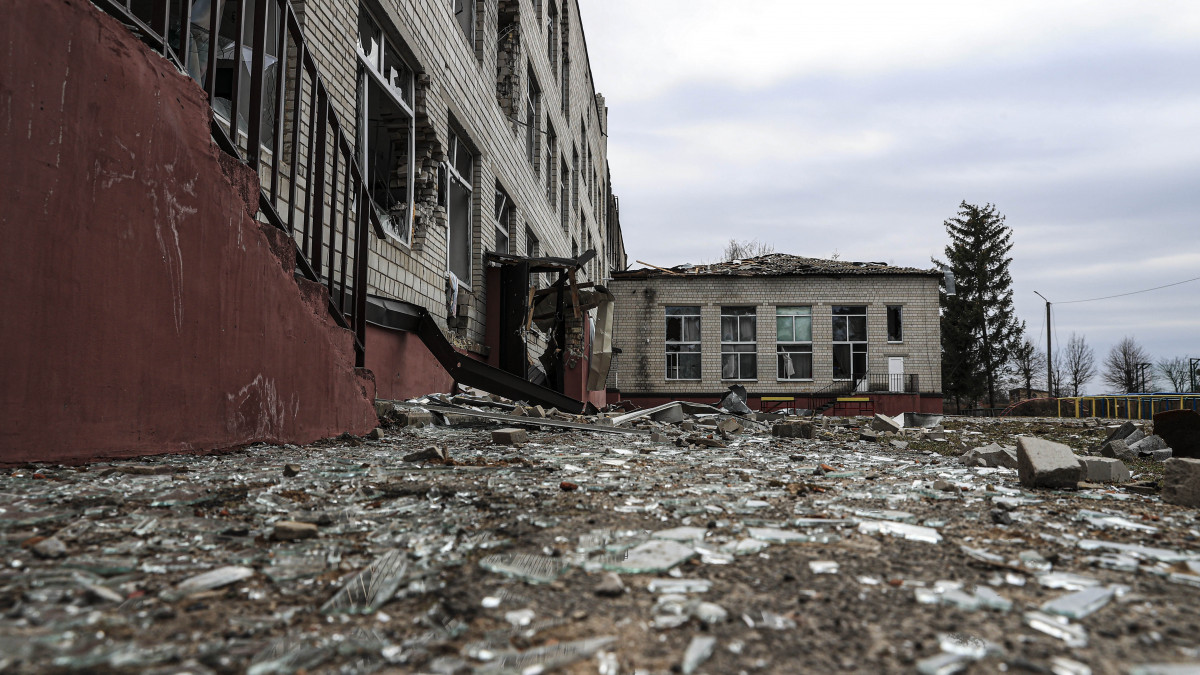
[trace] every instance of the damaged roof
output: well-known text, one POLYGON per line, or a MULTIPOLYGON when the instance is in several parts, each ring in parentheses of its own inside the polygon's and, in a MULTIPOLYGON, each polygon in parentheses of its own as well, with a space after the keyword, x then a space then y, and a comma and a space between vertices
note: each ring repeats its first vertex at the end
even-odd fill
POLYGON ((811 258, 779 253, 766 255, 729 262, 721 262, 701 265, 685 264, 669 268, 654 267, 612 272, 613 279, 630 279, 679 276, 767 276, 844 275, 901 275, 942 276, 939 270, 891 266, 882 262, 861 262, 811 258))

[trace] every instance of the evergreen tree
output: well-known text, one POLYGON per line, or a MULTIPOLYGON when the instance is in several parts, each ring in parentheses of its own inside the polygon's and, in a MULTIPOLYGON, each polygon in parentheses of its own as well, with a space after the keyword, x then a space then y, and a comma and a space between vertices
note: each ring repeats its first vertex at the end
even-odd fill
POLYGON ((1012 280, 1009 270, 1012 232, 992 203, 979 208, 963 201, 956 217, 944 221, 951 243, 945 247, 946 263, 936 262, 949 268, 955 277, 956 295, 942 295, 943 382, 945 392, 956 399, 974 400, 986 392, 989 407, 995 407, 997 381, 1022 340, 1022 327, 1015 317, 1012 298, 1012 280))

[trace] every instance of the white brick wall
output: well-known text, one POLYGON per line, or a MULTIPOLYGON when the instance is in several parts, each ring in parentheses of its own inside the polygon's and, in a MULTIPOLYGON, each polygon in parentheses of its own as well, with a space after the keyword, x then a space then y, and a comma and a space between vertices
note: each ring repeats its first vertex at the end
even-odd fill
POLYGON ((632 279, 616 278, 608 286, 616 298, 614 345, 622 350, 607 384, 628 393, 691 393, 724 391, 732 382, 720 379, 720 315, 722 306, 756 306, 758 377, 753 383, 741 382, 753 393, 796 393, 816 391, 832 383, 832 305, 867 305, 868 373, 887 373, 888 357, 903 357, 905 374, 918 374, 921 392, 941 392, 939 286, 936 276, 902 275, 883 276, 849 275, 842 277, 704 277, 632 279), (775 314, 777 306, 812 306, 813 382, 782 381, 777 378, 775 314), (665 376, 665 306, 696 305, 701 307, 702 381, 667 380, 665 376), (903 342, 887 343, 887 305, 903 306, 903 342))
MULTIPOLYGON (((570 232, 562 231, 559 213, 547 198, 541 156, 532 167, 526 157, 524 127, 507 119, 496 97, 496 55, 498 0, 477 0, 476 44, 470 45, 454 17, 451 0, 381 0, 367 3, 394 42, 400 42, 416 56, 412 66, 426 85, 418 84, 418 143, 427 136, 435 142, 434 161, 440 161, 446 149, 450 117, 465 129, 467 139, 479 152, 474 175, 473 236, 473 276, 470 291, 459 299, 469 305, 466 338, 480 343, 484 338, 485 295, 483 253, 495 246, 493 187, 498 179, 516 206, 516 224, 510 242, 513 252, 524 254, 526 223, 538 238, 542 255, 570 256, 572 234, 582 250, 589 232, 601 263, 594 267, 600 278, 606 277, 605 199, 599 199, 594 211, 588 194, 580 194, 572 215, 570 232)), ((533 0, 519 0, 520 58, 531 66, 543 94, 538 133, 545 132, 547 119, 556 132, 559 149, 554 158, 556 165, 564 155, 569 163, 572 146, 585 158, 590 147, 600 180, 606 180, 606 137, 601 134, 600 118, 583 41, 577 0, 556 0, 561 18, 565 10, 569 26, 570 118, 564 117, 560 83, 549 60, 545 30, 545 6, 539 18, 533 0)), ((445 211, 439 208, 412 247, 372 237, 368 281, 372 292, 425 306, 437 317, 444 316, 448 234, 445 211)), ((296 5, 298 14, 338 114, 351 138, 354 131, 357 58, 355 52, 359 0, 310 0, 296 5)), ((516 70, 523 87, 527 76, 525 64, 516 70)), ((518 114, 525 123, 523 104, 518 114)), ((557 165, 554 186, 558 196, 557 165)))

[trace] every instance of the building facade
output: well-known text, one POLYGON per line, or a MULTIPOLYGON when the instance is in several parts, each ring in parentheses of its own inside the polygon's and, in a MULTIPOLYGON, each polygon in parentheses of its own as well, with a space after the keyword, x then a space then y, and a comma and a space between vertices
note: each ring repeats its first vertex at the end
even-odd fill
POLYGON ((811 408, 815 398, 867 398, 876 412, 941 412, 939 290, 941 272, 868 263, 820 260, 775 254, 732 263, 616 272, 609 287, 615 298, 614 346, 621 350, 609 379, 610 397, 649 402, 677 399, 716 401, 732 385, 744 385, 755 408, 763 398, 792 399, 786 407, 811 408))

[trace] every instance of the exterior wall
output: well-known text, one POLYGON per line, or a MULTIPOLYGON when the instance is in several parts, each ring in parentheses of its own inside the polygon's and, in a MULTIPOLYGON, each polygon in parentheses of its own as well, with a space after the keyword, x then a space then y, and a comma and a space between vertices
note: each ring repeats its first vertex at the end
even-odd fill
POLYGON ((681 278, 615 278, 608 286, 616 298, 614 345, 622 350, 609 377, 609 386, 631 394, 644 393, 681 396, 722 392, 735 381, 720 379, 720 315, 722 306, 756 306, 758 371, 755 381, 738 381, 754 395, 812 393, 832 384, 832 305, 867 305, 868 373, 887 373, 887 357, 904 357, 905 375, 918 374, 921 393, 941 391, 939 302, 937 277, 916 275, 856 276, 839 277, 746 277, 716 276, 681 278), (776 366, 775 307, 809 304, 812 308, 813 381, 778 380, 776 366), (701 306, 702 380, 667 380, 665 376, 665 308, 669 305, 697 305, 701 306), (903 305, 903 342, 887 343, 886 305, 903 305))
MULTIPOLYGON (((372 237, 369 279, 372 293, 421 305, 440 318, 446 316, 448 226, 445 208, 437 206, 436 171, 446 154, 451 120, 465 132, 463 139, 479 153, 474 167, 472 276, 459 293, 459 305, 466 305, 466 323, 458 330, 458 345, 481 354, 486 333, 486 293, 484 252, 495 249, 494 186, 499 182, 517 208, 509 234, 512 253, 525 254, 527 225, 538 239, 540 255, 571 256, 573 239, 582 254, 590 237, 598 260, 585 270, 579 281, 604 279, 609 273, 607 194, 606 108, 595 94, 576 0, 553 0, 561 20, 565 13, 567 37, 568 101, 564 105, 557 65, 550 58, 545 27, 551 0, 478 0, 475 42, 470 43, 454 17, 452 0, 364 0, 393 43, 409 54, 409 64, 417 74, 417 226, 412 245, 372 237), (564 157, 569 167, 576 148, 584 165, 591 149, 592 167, 580 167, 596 175, 595 189, 586 189, 582 180, 571 200, 568 229, 561 227, 559 166, 564 157), (541 91, 541 106, 536 120, 536 158, 532 166, 526 157, 524 92, 531 68, 541 91), (546 129, 552 128, 557 139, 551 167, 545 166, 546 129), (500 21, 517 24, 498 42, 500 21), (553 172, 549 197, 544 172, 553 172)), ((353 132, 358 0, 308 0, 301 11, 307 35, 348 132, 353 132)))
POLYGON ((389 400, 405 400, 433 392, 449 392, 453 383, 452 379, 421 341, 416 334, 368 325, 366 340, 366 366, 375 376, 377 398, 389 400))
POLYGON ((356 369, 351 333, 332 324, 321 288, 294 280, 294 254, 286 235, 255 222, 259 186, 253 172, 218 151, 209 137, 210 110, 201 89, 110 17, 83 0, 10 4, 0 34, 13 56, 0 64, 0 98, 9 114, 0 169, 6 197, 0 213, 0 284, 5 294, 5 330, 0 331, 0 463, 31 461, 84 461, 96 458, 227 449, 259 441, 304 443, 345 432, 366 433, 376 424, 371 376, 356 369))

